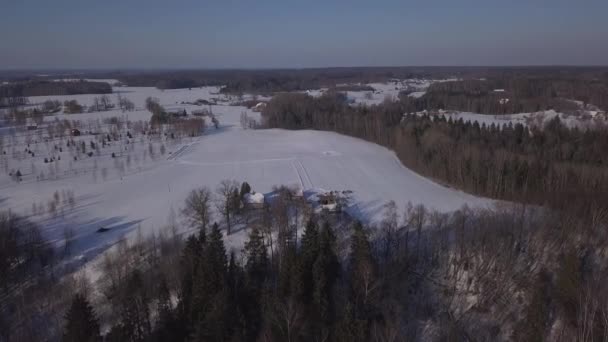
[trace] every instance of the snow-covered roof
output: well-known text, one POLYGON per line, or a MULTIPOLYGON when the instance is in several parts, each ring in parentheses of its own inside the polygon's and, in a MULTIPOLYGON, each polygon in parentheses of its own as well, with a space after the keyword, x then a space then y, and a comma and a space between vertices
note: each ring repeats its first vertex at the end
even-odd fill
POLYGON ((256 192, 252 193, 245 194, 243 199, 245 203, 250 204, 260 204, 264 203, 264 195, 261 193, 254 193, 256 192))

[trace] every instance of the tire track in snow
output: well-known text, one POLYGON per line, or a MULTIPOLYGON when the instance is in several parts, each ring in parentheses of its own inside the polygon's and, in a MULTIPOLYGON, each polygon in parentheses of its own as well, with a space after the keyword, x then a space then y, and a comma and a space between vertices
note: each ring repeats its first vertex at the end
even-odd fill
POLYGON ((310 177, 306 169, 299 159, 297 159, 297 161, 299 164, 302 170, 303 170, 306 177, 310 186, 309 188, 314 188, 314 185, 310 178, 310 177))
POLYGON ((274 158, 270 159, 264 159, 250 160, 236 161, 214 162, 199 162, 188 160, 179 160, 178 163, 186 165, 207 166, 212 166, 231 165, 255 163, 262 163, 275 162, 290 161, 293 163, 294 158, 274 158))
POLYGON ((302 176, 295 163, 293 159, 291 160, 291 164, 293 168, 299 179, 301 188, 304 189, 304 185, 302 176))
POLYGON ((182 146, 176 151, 167 158, 169 160, 175 160, 179 158, 183 155, 190 151, 194 146, 197 143, 195 142, 193 143, 192 143, 182 146))

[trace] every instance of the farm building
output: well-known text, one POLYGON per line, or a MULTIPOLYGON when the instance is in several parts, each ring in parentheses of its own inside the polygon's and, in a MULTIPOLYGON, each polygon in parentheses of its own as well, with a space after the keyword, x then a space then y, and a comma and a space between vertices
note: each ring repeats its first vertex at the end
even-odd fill
POLYGON ((254 192, 252 193, 248 193, 243 196, 243 201, 245 208, 250 209, 262 209, 264 206, 265 202, 265 198, 263 194, 258 192, 254 192))
POLYGON ((260 102, 251 109, 255 112, 260 112, 265 108, 267 104, 264 102, 260 102))
POLYGON ((338 202, 338 192, 331 191, 326 193, 320 194, 317 195, 317 199, 319 207, 324 211, 332 212, 333 213, 340 212, 341 208, 338 202))

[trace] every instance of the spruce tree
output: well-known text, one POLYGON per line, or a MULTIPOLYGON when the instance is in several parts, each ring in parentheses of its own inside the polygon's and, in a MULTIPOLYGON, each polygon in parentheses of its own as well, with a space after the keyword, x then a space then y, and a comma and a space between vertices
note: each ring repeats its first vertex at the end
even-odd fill
POLYGON ((333 305, 332 292, 337 276, 339 269, 339 265, 338 258, 335 252, 336 239, 331 228, 327 222, 324 225, 319 238, 319 252, 312 269, 313 277, 313 302, 319 319, 324 323, 329 324, 333 317, 333 305))
POLYGON ((197 238, 192 235, 187 239, 180 261, 180 278, 181 276, 178 309, 179 321, 186 326, 189 326, 193 323, 192 320, 193 315, 192 310, 194 279, 199 267, 202 257, 203 250, 201 241, 205 239, 203 234, 197 238))
POLYGON ((126 288, 122 298, 121 319, 120 325, 122 328, 122 333, 126 340, 133 341, 144 341, 150 335, 151 331, 150 313, 148 305, 148 298, 143 288, 143 280, 139 271, 135 269, 129 276, 126 288))
POLYGON ((357 222, 354 227, 353 233, 351 237, 349 272, 350 279, 351 293, 353 297, 355 306, 355 313, 358 317, 365 316, 369 310, 374 291, 376 279, 376 264, 372 253, 371 246, 366 233, 361 223, 357 222))
POLYGON ((254 287, 260 289, 266 278, 269 266, 267 250, 262 233, 258 228, 252 229, 249 237, 249 241, 245 243, 245 252, 247 256, 246 269, 249 281, 254 287))
POLYGON ((62 341, 69 342, 84 342, 101 341, 99 324, 92 307, 84 296, 80 294, 77 294, 73 297, 71 305, 65 317, 66 321, 62 341))
POLYGON ((243 195, 250 193, 252 189, 251 190, 251 186, 246 182, 243 182, 241 186, 240 193, 240 197, 241 199, 245 196, 243 195))
POLYGON ((298 261, 298 266, 297 275, 298 273, 297 291, 299 298, 305 303, 310 303, 312 298, 313 288, 313 277, 312 272, 313 266, 317 258, 319 251, 319 237, 318 226, 314 220, 309 220, 305 228, 301 241, 301 249, 298 261))

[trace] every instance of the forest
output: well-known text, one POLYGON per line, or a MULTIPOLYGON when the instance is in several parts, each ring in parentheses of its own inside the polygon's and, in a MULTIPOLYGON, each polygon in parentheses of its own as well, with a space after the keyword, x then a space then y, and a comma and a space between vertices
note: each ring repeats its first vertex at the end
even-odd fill
POLYGON ((112 93, 112 89, 110 85, 104 82, 73 81, 55 81, 34 80, 0 85, 0 107, 7 106, 21 105, 25 104, 25 98, 32 96, 65 95, 90 94, 108 94, 112 93))
POLYGON ((492 125, 488 126, 442 118, 431 118, 426 115, 406 114, 414 111, 415 100, 389 102, 369 107, 348 105, 343 94, 330 92, 319 98, 314 98, 304 94, 281 94, 274 97, 262 113, 266 127, 328 130, 356 137, 382 145, 394 151, 404 165, 423 175, 471 193, 494 198, 558 206, 572 204, 573 199, 600 201, 605 200, 608 193, 608 159, 604 152, 608 146, 608 133, 605 129, 589 130, 569 129, 556 118, 543 129, 525 127, 521 124, 492 125))
POLYGON ((227 202, 233 224, 238 222, 248 235, 242 255, 227 249, 220 226, 209 216, 214 192, 207 188, 193 189, 182 210, 164 229, 145 238, 140 233, 134 241, 121 240, 115 249, 107 252, 98 268, 97 292, 88 278, 79 273, 60 280, 57 261, 60 256, 48 250, 35 225, 10 213, 0 213, 0 236, 5 243, 0 266, 3 294, 0 315, 1 338, 8 341, 60 340, 65 341, 390 341, 421 340, 455 341, 472 340, 492 341, 507 340, 529 341, 546 340, 583 341, 604 340, 608 335, 608 292, 606 288, 606 259, 608 210, 596 206, 585 213, 540 210, 527 205, 510 205, 474 210, 464 207, 450 214, 436 212, 417 204, 400 209, 390 200, 384 207, 384 219, 374 227, 330 215, 299 211, 297 225, 288 213, 300 204, 287 187, 278 189, 279 196, 257 213, 247 213, 234 204, 248 186, 244 182, 240 191, 228 191, 227 202), (178 232, 186 224, 193 233, 183 238, 178 232))
POLYGON ((570 100, 581 101, 584 108, 589 104, 608 111, 608 77, 590 79, 557 77, 535 77, 527 76, 509 76, 501 78, 482 80, 469 80, 433 83, 429 88, 427 93, 419 101, 419 108, 454 110, 487 114, 505 114, 533 112, 552 109, 562 112, 576 111, 580 106, 570 100), (501 103, 501 99, 507 100, 501 103))

